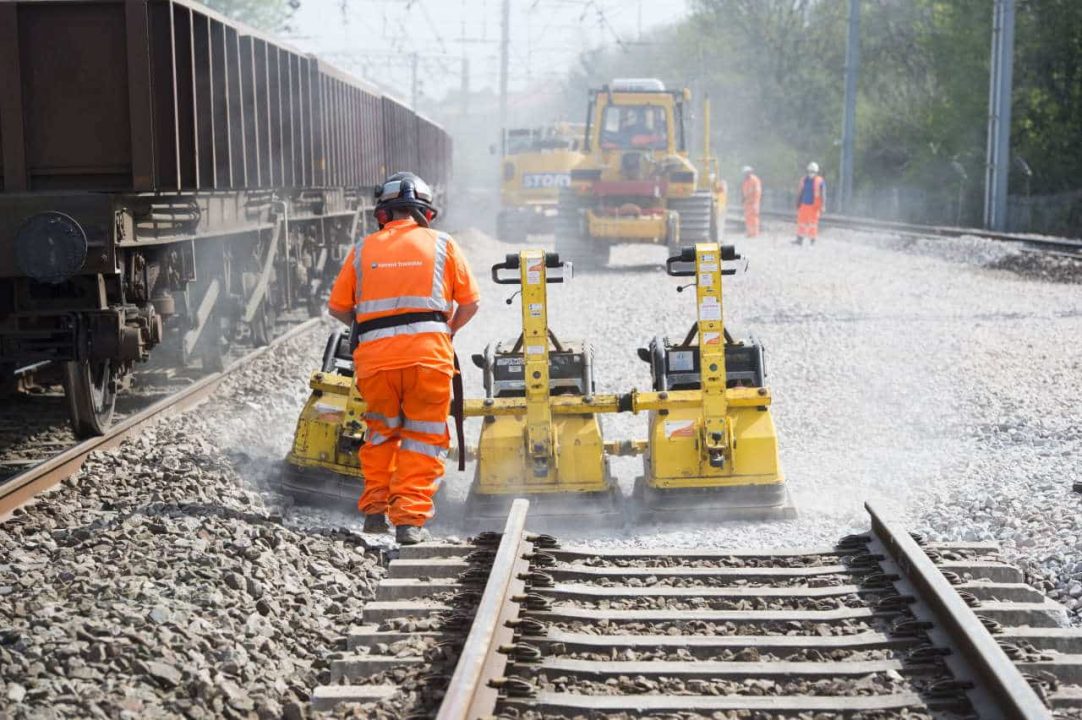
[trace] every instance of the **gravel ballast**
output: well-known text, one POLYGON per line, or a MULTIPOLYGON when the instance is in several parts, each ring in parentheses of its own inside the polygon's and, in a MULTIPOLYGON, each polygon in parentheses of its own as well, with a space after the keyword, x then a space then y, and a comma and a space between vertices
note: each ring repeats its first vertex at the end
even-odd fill
POLYGON ((308 693, 324 677, 329 658, 383 574, 378 553, 369 550, 362 536, 342 529, 292 529, 236 469, 254 465, 237 452, 241 427, 256 436, 279 405, 291 415, 310 360, 312 333, 263 358, 226 382, 213 401, 192 412, 160 423, 121 447, 94 455, 74 478, 0 526, 0 717, 189 717, 298 718, 303 714, 308 693))
MULTIPOLYGON (((867 526, 863 500, 878 501, 932 540, 1001 542, 1005 561, 1021 565, 1078 616, 1082 609, 1081 496, 1072 493, 1082 442, 1082 300, 1069 269, 1042 276, 1001 244, 969 238, 915 244, 849 231, 828 231, 815 247, 793 247, 786 229, 749 242, 734 237, 751 270, 727 279, 726 315, 733 334, 765 344, 782 460, 800 518, 772 523, 696 523, 571 530, 560 540, 599 547, 823 547, 867 526)), ((0 528, 0 716, 135 717, 298 717, 307 692, 321 681, 332 653, 381 576, 375 538, 359 536, 359 514, 291 508, 267 489, 284 454, 327 333, 318 331, 289 344, 224 383, 214 402, 160 425, 117 450, 99 454, 70 482, 0 528)), ((666 253, 659 247, 625 247, 614 253, 615 267, 550 287, 550 322, 558 336, 592 341, 599 393, 649 387, 649 369, 634 353, 656 333, 682 336, 694 319, 693 303, 661 269, 666 253)), ((511 290, 486 281, 489 265, 518 250, 475 232, 457 233, 482 285, 482 314, 455 338, 463 358, 519 331, 519 306, 502 303, 511 290)), ((451 524, 473 476, 472 462, 462 474, 450 467, 440 503, 444 533, 471 534, 490 527, 451 524)), ((624 415, 603 419, 608 440, 644 437, 646 418, 624 415)), ((671 628, 686 634, 738 634, 749 629, 731 624, 687 623, 671 628)), ((613 458, 612 468, 626 494, 642 465, 637 458, 613 458)), ((869 629, 863 622, 834 627, 777 627, 776 632, 851 633, 869 629)), ((481 396, 481 372, 464 362, 467 396, 481 396)), ((665 632, 669 628, 621 626, 599 632, 665 632)), ((480 421, 469 421, 468 439, 475 443, 480 421)))

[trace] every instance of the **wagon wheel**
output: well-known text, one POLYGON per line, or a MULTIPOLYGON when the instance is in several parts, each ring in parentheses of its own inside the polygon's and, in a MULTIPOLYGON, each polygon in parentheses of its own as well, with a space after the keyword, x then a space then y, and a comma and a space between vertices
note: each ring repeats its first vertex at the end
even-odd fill
POLYGON ((223 350, 223 343, 225 339, 220 312, 216 309, 208 319, 204 333, 200 340, 201 345, 200 354, 202 361, 203 370, 207 372, 221 372, 225 366, 225 362, 223 350))
POLYGON ((2 363, 0 366, 0 398, 14 394, 18 388, 19 382, 18 378, 15 374, 16 366, 9 363, 2 363))
POLYGON ((76 436, 82 438, 104 434, 111 423, 115 405, 116 393, 114 374, 110 361, 106 359, 101 361, 71 361, 64 364, 63 383, 73 430, 76 436))
POLYGON ((275 320, 274 315, 266 296, 260 303, 250 325, 252 338, 252 342, 255 347, 262 347, 268 345, 274 334, 275 320))

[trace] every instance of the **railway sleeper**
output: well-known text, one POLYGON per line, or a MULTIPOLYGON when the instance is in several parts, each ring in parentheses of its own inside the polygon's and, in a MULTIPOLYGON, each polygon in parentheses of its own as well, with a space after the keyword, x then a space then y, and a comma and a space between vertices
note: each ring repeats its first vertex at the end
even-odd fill
POLYGON ((431 543, 401 547, 398 557, 389 563, 387 574, 376 589, 375 599, 366 605, 362 614, 363 625, 352 628, 345 641, 346 652, 330 657, 329 684, 316 687, 311 695, 311 707, 318 711, 330 710, 342 703, 378 704, 393 701, 402 691, 402 676, 415 676, 427 695, 421 702, 428 702, 439 695, 464 641, 494 556, 486 547, 490 538, 484 537, 479 544, 449 543, 431 543))

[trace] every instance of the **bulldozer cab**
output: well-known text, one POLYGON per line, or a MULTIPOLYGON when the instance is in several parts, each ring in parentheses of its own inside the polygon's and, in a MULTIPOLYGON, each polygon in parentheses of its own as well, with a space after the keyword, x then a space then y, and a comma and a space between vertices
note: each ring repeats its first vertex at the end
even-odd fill
POLYGON ((650 152, 656 155, 687 154, 685 106, 686 92, 666 90, 661 80, 644 79, 640 80, 617 80, 599 89, 591 89, 586 131, 586 152, 599 150, 603 153, 634 151, 650 152))

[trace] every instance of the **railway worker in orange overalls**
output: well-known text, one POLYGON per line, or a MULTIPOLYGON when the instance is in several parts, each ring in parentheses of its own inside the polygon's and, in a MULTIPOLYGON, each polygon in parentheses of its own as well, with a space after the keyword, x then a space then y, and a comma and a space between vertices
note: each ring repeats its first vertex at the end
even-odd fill
POLYGON ((742 171, 744 175, 744 179, 741 190, 745 222, 746 236, 750 238, 757 237, 760 233, 760 208, 762 192, 762 186, 760 178, 755 174, 752 166, 745 166, 742 171))
POLYGON ((818 236, 819 220, 825 204, 825 181, 819 174, 820 168, 816 162, 811 162, 807 167, 807 175, 802 178, 798 192, 797 205, 797 224, 795 244, 802 245, 805 238, 809 238, 813 246, 818 236))
POLYGON ((357 504, 365 515, 364 532, 390 532, 387 519, 396 526, 396 540, 402 544, 414 544, 430 538, 423 526, 434 515, 433 498, 444 472, 443 459, 450 442, 447 425, 455 367, 452 337, 478 312, 479 288, 457 243, 448 235, 427 227, 437 214, 428 184, 412 173, 395 173, 376 189, 375 214, 380 230, 359 240, 348 254, 333 287, 328 306, 332 316, 355 327, 354 373, 365 404, 366 440, 358 453, 366 487, 357 504))

